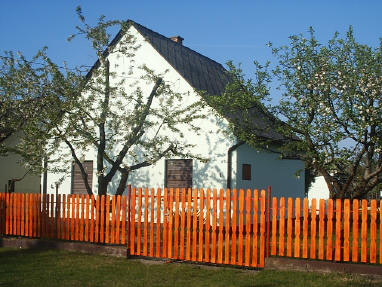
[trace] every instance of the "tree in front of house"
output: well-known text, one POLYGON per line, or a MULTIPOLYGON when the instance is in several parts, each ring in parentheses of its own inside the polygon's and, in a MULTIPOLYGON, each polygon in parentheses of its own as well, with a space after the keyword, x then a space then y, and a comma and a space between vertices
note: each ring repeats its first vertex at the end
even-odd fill
MULTIPOLYGON (((285 155, 298 153, 299 157, 306 162, 306 166, 315 174, 323 174, 332 198, 362 198, 382 184, 382 42, 377 49, 357 43, 351 27, 344 38, 340 38, 337 33, 326 45, 319 44, 311 28, 309 38, 302 35, 291 36, 289 45, 272 49, 278 63, 271 70, 269 64, 263 66, 256 64, 256 78, 249 81, 244 78, 240 70, 233 68, 231 70, 233 81, 231 88, 219 101, 224 104, 231 102, 240 109, 248 112, 248 101, 264 109, 264 101, 270 92, 269 82, 273 81, 283 94, 279 106, 273 107, 273 111, 283 122, 275 118, 269 127, 283 135, 280 152, 285 155), (238 97, 232 101, 232 95, 238 97)), ((239 137, 255 145, 259 143, 269 145, 243 125, 235 131, 239 137)), ((250 121, 253 114, 243 112, 243 121, 250 121)))
POLYGON ((97 193, 102 196, 107 193, 108 184, 118 178, 116 194, 123 194, 130 173, 153 164, 162 158, 173 156, 204 159, 196 154, 190 152, 192 146, 186 142, 182 130, 193 130, 196 134, 200 128, 194 123, 204 116, 201 101, 181 105, 183 95, 174 91, 169 83, 165 82, 165 74, 156 74, 146 66, 142 66, 137 74, 132 65, 121 75, 116 73, 117 65, 111 65, 109 59, 113 57, 128 59, 133 58, 135 51, 140 48, 133 36, 128 33, 126 23, 119 21, 106 21, 102 15, 96 26, 91 26, 86 23, 80 8, 76 8, 81 24, 76 27, 78 32, 69 39, 82 36, 89 41, 97 56, 97 62, 85 77, 80 69, 61 68, 50 60, 43 49, 32 61, 9 54, 3 58, 3 78, 7 77, 7 81, 2 81, 2 88, 10 103, 18 103, 33 96, 42 113, 24 125, 22 129, 25 135, 22 141, 14 150, 24 155, 25 161, 41 170, 43 158, 47 163, 46 167, 53 172, 70 172, 67 167, 74 163, 79 169, 88 194, 97 193), (98 190, 92 191, 84 163, 86 153, 91 150, 96 150, 96 171, 98 190), (120 27, 121 39, 116 43, 110 43, 109 29, 116 26, 120 27), (32 158, 39 159, 33 163, 32 158))

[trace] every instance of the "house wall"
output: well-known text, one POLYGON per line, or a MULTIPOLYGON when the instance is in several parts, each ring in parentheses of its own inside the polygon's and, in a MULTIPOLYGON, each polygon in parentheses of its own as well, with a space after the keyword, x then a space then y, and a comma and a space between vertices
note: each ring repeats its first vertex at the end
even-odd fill
POLYGON ((311 185, 308 192, 308 197, 310 201, 315 198, 316 199, 329 199, 330 193, 325 180, 323 176, 318 176, 314 178, 316 179, 315 180, 311 185))
POLYGON ((236 179, 234 188, 266 189, 268 185, 271 186, 271 192, 272 196, 281 197, 304 197, 304 163, 299 160, 280 159, 280 154, 268 151, 260 150, 255 150, 246 144, 239 146, 235 152, 236 156, 236 179), (251 180, 242 180, 242 164, 251 164, 251 180), (298 177, 296 175, 297 171, 301 171, 298 177))
MULTIPOLYGON (((0 156, 0 193, 6 190, 5 184, 8 186, 8 180, 17 178, 21 178, 28 172, 21 164, 21 158, 19 155, 10 152, 7 156, 4 157, 0 156)), ((40 193, 40 176, 34 174, 28 173, 22 180, 15 183, 15 193, 40 193)), ((20 133, 15 133, 5 140, 4 144, 11 147, 16 145, 19 141, 20 133)))
MULTIPOLYGON (((207 115, 207 118, 197 120, 196 125, 201 128, 199 135, 192 131, 188 131, 185 125, 183 130, 184 134, 184 138, 188 143, 196 145, 188 150, 209 160, 207 163, 196 160, 193 161, 193 186, 199 188, 226 188, 227 161, 227 151, 230 146, 234 144, 233 139, 230 139, 220 131, 225 129, 226 122, 219 120, 214 114, 210 107, 206 107, 203 112, 207 115)), ((140 45, 134 56, 130 58, 124 56, 113 54, 109 55, 110 66, 110 70, 120 76, 126 78, 125 86, 127 91, 133 82, 138 81, 144 95, 149 95, 153 85, 149 85, 144 81, 138 78, 145 73, 139 67, 144 64, 156 73, 164 73, 164 80, 171 85, 172 90, 185 94, 182 100, 175 104, 183 107, 199 100, 199 96, 195 93, 193 89, 171 65, 148 43, 144 39, 132 26, 130 32, 136 37, 136 43, 140 45)), ((127 184, 138 187, 163 187, 165 178, 165 159, 161 159, 156 164, 149 167, 142 168, 131 173, 127 184)), ((67 172, 63 173, 48 173, 48 193, 54 193, 55 182, 60 182, 59 191, 66 194, 71 192, 71 165, 69 161, 65 163, 67 172)), ((92 186, 95 191, 97 188, 96 167, 96 152, 92 147, 83 152, 82 157, 86 160, 93 160, 94 173, 92 186)), ((117 190, 119 179, 118 172, 109 186, 108 192, 112 194, 117 190)), ((121 145, 115 145, 115 153, 119 152, 121 145)), ((178 136, 168 131, 162 131, 171 136, 178 136)), ((121 80, 117 76, 117 79, 110 82, 121 80)), ((115 104, 116 108, 121 105, 115 104)), ((148 131, 149 134, 154 131, 148 131)), ((128 165, 132 162, 126 162, 128 165)), ((153 104, 155 108, 156 103, 153 104)))

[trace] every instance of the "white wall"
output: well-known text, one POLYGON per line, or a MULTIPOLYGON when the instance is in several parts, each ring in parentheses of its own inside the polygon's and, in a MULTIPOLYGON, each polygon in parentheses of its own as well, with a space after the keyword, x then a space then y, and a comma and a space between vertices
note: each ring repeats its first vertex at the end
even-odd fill
POLYGON ((269 186, 271 186, 271 192, 272 196, 281 197, 304 197, 304 187, 305 183, 304 176, 304 163, 299 160, 280 159, 280 154, 261 150, 256 150, 245 144, 239 146, 235 153, 237 158, 236 165, 236 180, 232 182, 236 184, 235 188, 252 189, 265 189, 269 186), (242 180, 242 164, 251 164, 251 180, 242 180), (296 176, 296 172, 301 171, 298 177, 296 176))
MULTIPOLYGON (((8 180, 12 179, 21 178, 26 174, 28 170, 23 167, 21 163, 21 156, 11 152, 5 157, 0 156, 0 192, 5 192, 5 185, 9 186, 8 185, 8 180)), ((15 192, 20 193, 40 193, 40 176, 34 174, 28 173, 22 180, 15 183, 15 192)), ((12 147, 16 145, 19 141, 20 133, 14 133, 8 138, 4 142, 5 145, 12 147)))
POLYGON ((308 193, 308 197, 310 201, 315 198, 316 199, 329 199, 330 193, 325 180, 323 176, 317 176, 309 189, 308 193))
MULTIPOLYGON (((210 160, 206 164, 196 160, 193 161, 193 187, 216 188, 225 188, 226 184, 227 164, 227 150, 234 143, 219 131, 225 128, 226 123, 217 120, 210 108, 205 108, 204 113, 209 116, 204 119, 199 119, 196 125, 201 128, 200 135, 195 134, 195 132, 184 129, 184 138, 188 143, 196 145, 190 151, 210 160)), ((164 77, 164 81, 171 84, 172 89, 176 91, 187 95, 177 104, 181 106, 186 106, 200 99, 193 89, 165 60, 132 26, 131 31, 136 38, 136 43, 140 44, 140 48, 136 51, 134 57, 130 58, 124 56, 113 54, 109 57, 111 72, 116 72, 116 74, 126 78, 126 90, 129 90, 129 85, 136 81, 140 81, 139 86, 143 89, 143 94, 148 95, 153 86, 146 83, 138 78, 144 73, 139 67, 144 64, 157 73, 163 73, 168 70, 164 77), (133 66, 132 73, 128 73, 131 66, 133 66)), ((137 187, 163 187, 164 183, 165 159, 162 159, 152 166, 140 169, 131 173, 127 183, 137 187)), ((65 165, 67 166, 66 173, 48 173, 48 193, 54 193, 55 182, 63 179, 59 189, 60 193, 71 193, 71 172, 70 155, 65 165)), ((93 184, 93 190, 97 190, 96 165, 96 151, 92 148, 89 149, 83 153, 83 158, 87 160, 93 160, 94 167, 93 184)), ((118 185, 118 173, 109 186, 109 193, 114 193, 118 185)), ((114 105, 117 108, 121 108, 120 99, 116 99, 114 105)), ((126 102, 122 112, 127 112, 130 107, 126 102)), ((119 151, 120 146, 115 145, 115 153, 119 151)), ((121 79, 117 77, 114 81, 116 82, 121 79)), ((150 135, 154 130, 147 131, 150 135)), ((170 135, 170 131, 163 131, 170 135)), ((128 160, 126 164, 132 164, 128 160)))

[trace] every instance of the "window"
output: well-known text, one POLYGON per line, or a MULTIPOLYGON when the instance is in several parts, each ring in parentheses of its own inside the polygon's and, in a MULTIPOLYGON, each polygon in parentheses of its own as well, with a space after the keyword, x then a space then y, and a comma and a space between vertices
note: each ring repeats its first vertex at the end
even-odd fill
POLYGON ((242 164, 242 180, 251 180, 251 165, 249 164, 242 164))
POLYGON ((167 159, 165 169, 165 187, 172 188, 192 188, 192 183, 193 163, 192 159, 167 159))
MULTIPOLYGON (((81 171, 78 165, 74 164, 72 168, 72 194, 87 194, 86 188, 82 177, 81 171)), ((84 161, 82 164, 85 170, 88 177, 88 182, 90 186, 91 187, 92 187, 93 169, 93 161, 84 161)))

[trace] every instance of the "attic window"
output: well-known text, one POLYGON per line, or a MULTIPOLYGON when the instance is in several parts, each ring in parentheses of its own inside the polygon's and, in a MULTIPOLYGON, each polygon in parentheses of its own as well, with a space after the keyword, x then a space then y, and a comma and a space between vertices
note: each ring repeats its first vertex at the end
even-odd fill
POLYGON ((249 164, 242 164, 242 180, 251 180, 251 165, 249 164))

